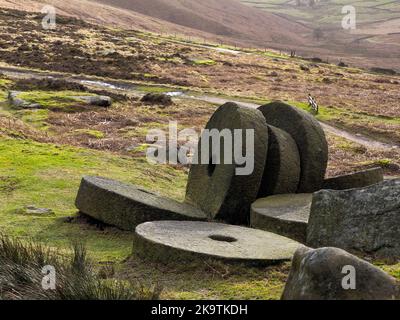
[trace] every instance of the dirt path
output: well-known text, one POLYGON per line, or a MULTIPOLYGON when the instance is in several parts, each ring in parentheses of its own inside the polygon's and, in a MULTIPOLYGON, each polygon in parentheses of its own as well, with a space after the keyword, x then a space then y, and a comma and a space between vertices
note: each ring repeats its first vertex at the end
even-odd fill
MULTIPOLYGON (((98 80, 93 77, 73 76, 67 76, 60 73, 44 72, 8 67, 0 67, 0 72, 11 77, 24 77, 43 78, 50 77, 64 79, 71 81, 75 81, 83 84, 101 88, 123 91, 138 95, 146 93, 139 90, 135 84, 129 84, 125 82, 115 80, 107 82, 98 80)), ((381 142, 359 134, 355 134, 338 128, 325 123, 320 122, 320 123, 325 131, 341 137, 364 146, 368 148, 372 148, 386 150, 391 150, 395 148, 400 148, 398 145, 381 142)), ((197 95, 194 93, 188 93, 177 91, 172 91, 166 94, 168 94, 174 97, 189 99, 193 99, 214 104, 223 104, 229 102, 234 102, 245 107, 252 108, 259 108, 258 104, 231 99, 208 95, 197 95)))
MULTIPOLYGON (((389 150, 400 147, 394 144, 389 144, 374 140, 362 135, 358 134, 354 134, 322 122, 319 122, 325 131, 344 138, 353 142, 355 142, 366 147, 371 148, 389 150)), ((188 96, 191 98, 212 103, 219 104, 223 104, 227 102, 235 102, 243 106, 251 108, 258 108, 260 105, 252 103, 236 101, 229 99, 225 99, 217 97, 203 96, 196 97, 194 96, 188 96)))

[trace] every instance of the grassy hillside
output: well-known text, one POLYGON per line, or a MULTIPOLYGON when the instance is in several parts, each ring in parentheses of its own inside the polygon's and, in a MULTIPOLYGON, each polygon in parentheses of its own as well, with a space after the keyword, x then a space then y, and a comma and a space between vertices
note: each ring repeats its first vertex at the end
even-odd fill
POLYGON ((353 2, 355 1, 337 0, 315 1, 315 4, 311 6, 309 0, 290 1, 282 0, 241 0, 242 3, 268 12, 272 12, 284 15, 290 17, 311 27, 336 28, 340 28, 343 15, 341 11, 344 5, 353 5, 356 9, 357 15, 357 19, 361 29, 365 28, 369 25, 394 19, 399 19, 400 5, 398 1, 389 0, 363 1, 353 2))

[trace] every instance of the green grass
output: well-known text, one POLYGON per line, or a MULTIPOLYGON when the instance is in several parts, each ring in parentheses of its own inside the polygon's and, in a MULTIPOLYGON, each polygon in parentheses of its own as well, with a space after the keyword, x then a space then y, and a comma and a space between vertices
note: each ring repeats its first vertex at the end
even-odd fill
POLYGON ((0 89, 7 89, 13 82, 11 80, 5 79, 0 79, 0 89))
POLYGON ((92 138, 99 139, 101 139, 105 137, 105 134, 102 132, 97 130, 85 129, 78 129, 73 131, 75 132, 73 133, 86 135, 92 138))
POLYGON ((20 93, 17 98, 27 101, 31 103, 35 103, 39 104, 43 108, 51 110, 58 110, 69 107, 73 105, 83 101, 74 97, 75 96, 80 96, 93 95, 86 92, 62 91, 29 91, 20 93))
POLYGON ((49 112, 47 109, 27 110, 15 110, 14 112, 10 111, 17 117, 26 123, 34 127, 35 128, 43 130, 47 130, 48 126, 46 122, 49 116, 49 112))
POLYGON ((213 60, 209 59, 199 59, 197 60, 193 60, 193 64, 195 65, 210 66, 214 65, 217 63, 213 60))
POLYGON ((140 185, 150 189, 177 199, 183 199, 186 175, 181 171, 165 166, 155 166, 148 164, 145 159, 137 159, 125 158, 104 153, 83 149, 39 143, 27 140, 16 140, 8 138, 0 138, 0 230, 8 235, 26 238, 32 238, 53 247, 66 247, 70 239, 78 238, 86 241, 90 252, 97 261, 120 261, 130 255, 132 244, 132 234, 117 231, 105 233, 86 225, 64 223, 64 218, 77 214, 74 201, 79 185, 82 175, 100 175, 140 185), (39 217, 16 215, 15 211, 25 205, 32 204, 39 207, 52 209, 56 214, 52 217, 39 217))
POLYGON ((278 267, 263 269, 227 266, 218 262, 210 266, 200 262, 192 266, 186 264, 165 266, 143 260, 135 256, 130 259, 134 266, 130 265, 118 264, 131 255, 132 251, 133 237, 132 233, 109 229, 102 231, 92 226, 82 223, 67 223, 64 218, 76 215, 74 201, 82 175, 99 175, 139 185, 179 200, 183 200, 186 182, 186 175, 183 171, 174 169, 168 166, 156 166, 148 164, 144 158, 135 159, 112 155, 102 152, 72 147, 39 143, 28 140, 19 140, 2 137, 0 141, 0 231, 8 235, 27 240, 33 239, 58 250, 68 250, 71 240, 78 239, 86 244, 89 256, 96 262, 108 262, 117 263, 119 272, 117 278, 132 280, 138 279, 159 284, 165 288, 161 298, 170 299, 278 299, 283 289, 287 268, 283 271, 278 267), (17 210, 26 205, 32 205, 51 209, 56 213, 52 216, 32 216, 16 214, 17 210), (221 277, 228 270, 227 275, 221 277))

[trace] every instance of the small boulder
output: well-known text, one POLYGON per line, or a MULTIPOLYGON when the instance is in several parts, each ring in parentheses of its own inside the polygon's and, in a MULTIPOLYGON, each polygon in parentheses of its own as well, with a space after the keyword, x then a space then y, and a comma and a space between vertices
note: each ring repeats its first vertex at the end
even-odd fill
POLYGON ((25 109, 38 109, 42 108, 42 106, 36 103, 31 103, 22 99, 18 97, 21 93, 20 91, 9 91, 8 94, 8 100, 9 102, 13 107, 25 109))
POLYGON ((77 97, 73 97, 82 100, 90 105, 94 106, 103 107, 110 107, 112 104, 112 100, 110 97, 106 96, 81 96, 77 97))
POLYGON ((155 93, 149 93, 142 97, 141 101, 147 104, 151 104, 158 105, 168 106, 173 104, 171 97, 165 94, 155 93))
POLYGON ((400 298, 400 290, 398 281, 373 265, 346 252, 340 249, 334 248, 323 248, 314 250, 306 247, 302 247, 297 250, 293 259, 292 268, 282 296, 282 300, 392 300, 400 298))
POLYGON ((300 69, 303 71, 308 71, 306 72, 310 71, 309 67, 308 67, 304 65, 300 65, 300 69))
POLYGON ((352 189, 339 191, 331 190, 323 190, 314 194, 307 232, 307 245, 314 247, 334 246, 345 250, 365 253, 386 259, 400 259, 400 179, 393 179, 360 189, 352 189))

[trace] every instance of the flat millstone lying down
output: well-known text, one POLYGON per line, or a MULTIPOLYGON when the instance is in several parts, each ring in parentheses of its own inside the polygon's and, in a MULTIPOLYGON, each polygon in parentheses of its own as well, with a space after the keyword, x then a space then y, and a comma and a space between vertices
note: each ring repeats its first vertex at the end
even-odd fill
POLYGON ((376 184, 384 180, 384 176, 383 169, 379 167, 380 168, 374 168, 345 175, 335 177, 327 179, 324 182, 323 189, 339 190, 343 190, 357 188, 362 188, 376 184))
POLYGON ((207 220, 205 214, 199 209, 185 203, 181 203, 158 195, 131 185, 108 179, 97 177, 84 177, 77 195, 76 204, 77 208, 83 213, 95 219, 107 224, 115 226, 123 230, 134 231, 136 226, 146 221, 167 220, 207 220))
POLYGON ((134 252, 140 256, 161 262, 200 261, 210 259, 215 259, 230 263, 243 263, 251 265, 266 265, 282 261, 290 260, 299 246, 298 242, 289 239, 269 232, 242 227, 216 223, 185 221, 159 221, 145 223, 138 226, 135 233, 134 252))
POLYGON ((288 194, 284 195, 277 195, 259 199, 252 204, 251 211, 251 226, 254 228, 276 233, 290 238, 303 243, 306 242, 307 227, 312 203, 312 194, 288 194))

